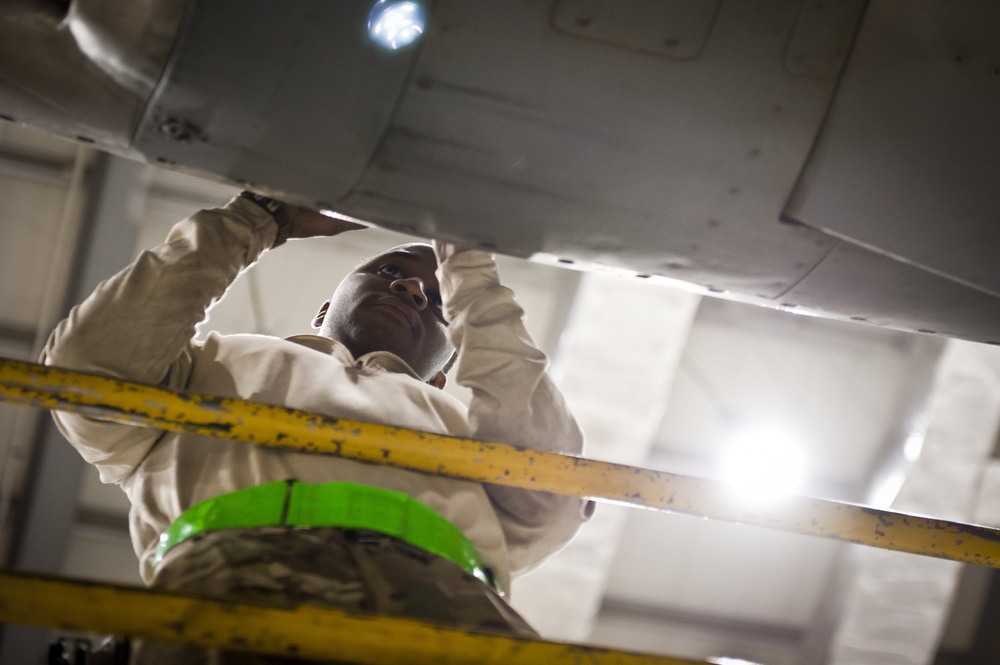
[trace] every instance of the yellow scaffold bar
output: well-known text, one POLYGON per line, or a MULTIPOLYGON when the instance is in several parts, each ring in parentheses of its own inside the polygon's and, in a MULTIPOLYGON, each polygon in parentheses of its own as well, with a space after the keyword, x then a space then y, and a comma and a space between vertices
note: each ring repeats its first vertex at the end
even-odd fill
POLYGON ((448 665, 471 664, 535 665, 541 663, 556 665, 696 665, 696 661, 618 651, 574 644, 488 635, 411 620, 370 615, 348 614, 339 610, 308 605, 284 606, 242 603, 128 587, 21 574, 0 570, 0 623, 17 623, 73 631, 118 634, 164 642, 190 644, 318 660, 334 660, 369 665, 448 665))
POLYGON ((658 471, 515 447, 507 444, 476 441, 329 417, 229 398, 175 393, 154 387, 11 360, 0 360, 0 397, 17 403, 78 412, 103 419, 243 441, 251 444, 296 449, 471 480, 566 495, 579 496, 829 538, 859 544, 1000 568, 1000 530, 807 497, 791 497, 771 507, 750 509, 734 501, 722 483, 658 471))

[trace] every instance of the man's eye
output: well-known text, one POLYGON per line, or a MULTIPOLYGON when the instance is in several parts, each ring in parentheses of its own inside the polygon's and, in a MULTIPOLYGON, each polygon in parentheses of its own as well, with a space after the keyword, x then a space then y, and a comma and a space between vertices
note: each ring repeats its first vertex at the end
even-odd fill
POLYGON ((400 279, 403 275, 402 270, 394 264, 387 264, 378 268, 378 274, 391 279, 400 279))

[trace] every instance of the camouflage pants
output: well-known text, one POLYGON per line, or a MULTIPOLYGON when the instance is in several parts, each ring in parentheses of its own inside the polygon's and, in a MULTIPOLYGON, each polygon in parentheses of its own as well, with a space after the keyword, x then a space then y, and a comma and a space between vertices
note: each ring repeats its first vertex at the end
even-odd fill
MULTIPOLYGON (((152 586, 166 590, 201 593, 253 601, 278 599, 282 602, 320 604, 353 612, 408 617, 462 628, 523 637, 537 637, 537 633, 491 589, 450 561, 428 553, 395 538, 369 531, 346 531, 335 528, 290 529, 282 526, 205 532, 172 549, 158 567, 152 586)), ((299 665, 303 660, 136 641, 130 663, 138 665, 299 665)), ((339 662, 334 651, 329 662, 339 662)))

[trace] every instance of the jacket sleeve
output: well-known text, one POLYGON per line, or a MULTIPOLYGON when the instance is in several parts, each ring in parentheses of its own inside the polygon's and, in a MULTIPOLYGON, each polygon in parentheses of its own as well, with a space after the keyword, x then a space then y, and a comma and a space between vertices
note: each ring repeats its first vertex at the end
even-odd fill
MULTIPOLYGON (((131 265, 98 286, 83 303, 75 307, 51 334, 40 358, 44 364, 176 389, 185 389, 190 374, 195 326, 204 319, 208 308, 219 299, 241 271, 255 261, 274 242, 278 227, 267 213, 251 202, 237 197, 224 208, 202 211, 174 226, 164 245, 142 253, 131 265)), ((162 433, 155 430, 99 421, 77 414, 56 411, 52 413, 60 430, 88 462, 98 467, 103 482, 119 482, 133 471, 162 433)))
MULTIPOLYGON (((523 311, 515 301, 512 291, 500 284, 495 263, 489 253, 476 250, 465 250, 454 254, 443 261, 438 273, 450 336, 458 352, 456 380, 472 391, 469 415, 472 437, 482 440, 498 441, 545 451, 578 454, 582 451, 583 437, 561 395, 547 374, 547 359, 531 340, 523 324, 523 311)), ((512 571, 525 572, 564 545, 593 511, 593 503, 582 499, 487 484, 487 491, 501 521, 510 555, 512 571)))

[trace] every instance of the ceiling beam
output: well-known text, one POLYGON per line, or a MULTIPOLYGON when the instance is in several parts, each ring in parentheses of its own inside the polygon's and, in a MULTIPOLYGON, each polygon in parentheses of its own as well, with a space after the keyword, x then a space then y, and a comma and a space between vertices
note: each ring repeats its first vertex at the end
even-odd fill
MULTIPOLYGON (((937 368, 927 407, 928 428, 920 458, 913 464, 892 507, 898 511, 964 521, 972 519, 978 489, 994 445, 1000 413, 1000 350, 992 346, 950 340, 937 368)), ((859 569, 850 589, 841 622, 830 648, 829 665, 881 665, 885 663, 923 665, 933 659, 944 630, 962 566, 958 563, 879 550, 858 550, 859 569)))
MULTIPOLYGON (((18 505, 22 508, 15 518, 10 552, 6 556, 8 565, 18 569, 49 573, 58 573, 63 563, 62 558, 75 516, 77 492, 85 462, 57 431, 50 419, 42 419, 18 505)), ((99 282, 126 264, 132 255, 137 228, 129 216, 144 165, 111 155, 100 155, 95 162, 88 185, 90 196, 84 212, 83 227, 74 261, 75 266, 68 276, 64 311, 87 296, 99 282)), ((7 625, 0 636, 0 663, 35 663, 45 652, 49 634, 43 630, 7 625)))
POLYGON ((29 348, 33 345, 36 335, 36 330, 30 327, 11 323, 7 323, 0 321, 0 343, 4 343, 29 348))
POLYGON ((649 605, 607 597, 603 600, 600 610, 601 617, 605 619, 611 617, 631 622, 652 623, 665 627, 670 625, 682 630, 700 629, 709 630, 725 635, 729 640, 740 643, 758 641, 780 642, 792 647, 799 645, 807 634, 805 629, 794 626, 743 620, 734 618, 649 605))
POLYGON ((51 186, 62 187, 67 187, 71 181, 74 164, 74 159, 59 159, 35 155, 23 152, 0 149, 0 176, 22 180, 27 180, 51 186))
MULTIPOLYGON (((589 273, 581 279, 560 350, 553 363, 553 373, 585 436, 585 457, 614 460, 621 463, 642 465, 647 462, 700 299, 698 295, 616 275, 589 273)), ((625 522, 626 512, 603 504, 570 544, 538 570, 513 586, 512 603, 538 631, 550 638, 579 641, 588 639, 605 591, 606 583, 625 522)))

